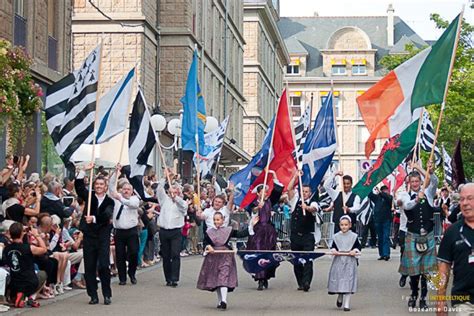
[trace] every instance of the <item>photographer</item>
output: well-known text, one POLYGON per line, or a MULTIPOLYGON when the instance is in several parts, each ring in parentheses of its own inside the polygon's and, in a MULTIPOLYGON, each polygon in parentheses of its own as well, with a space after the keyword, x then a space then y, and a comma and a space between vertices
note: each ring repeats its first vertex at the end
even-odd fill
MULTIPOLYGON (((56 215, 62 219, 70 217, 72 213, 73 209, 72 207, 67 207, 61 198, 63 194, 63 192, 61 184, 55 181, 51 181, 48 185, 48 191, 43 195, 45 196, 41 199, 41 203, 40 210, 42 212, 48 213, 51 215, 56 215)), ((70 201, 67 201, 67 204, 71 205, 70 201)))

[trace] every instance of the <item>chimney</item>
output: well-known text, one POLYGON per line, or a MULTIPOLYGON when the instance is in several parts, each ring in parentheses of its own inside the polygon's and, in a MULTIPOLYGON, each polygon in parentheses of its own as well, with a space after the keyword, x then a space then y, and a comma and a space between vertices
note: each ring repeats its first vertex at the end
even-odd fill
POLYGON ((390 3, 387 10, 387 45, 390 47, 394 46, 394 9, 392 3, 390 3))
POLYGON ((318 11, 314 11, 313 14, 314 17, 319 17, 319 15, 318 11))

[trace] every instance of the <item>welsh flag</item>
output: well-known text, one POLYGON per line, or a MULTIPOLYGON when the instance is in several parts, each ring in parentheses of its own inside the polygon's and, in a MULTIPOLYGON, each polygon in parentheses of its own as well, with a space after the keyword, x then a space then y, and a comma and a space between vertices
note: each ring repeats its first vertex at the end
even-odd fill
POLYGON ((389 191, 392 195, 403 185, 405 178, 407 175, 407 173, 404 166, 405 164, 403 161, 397 168, 382 181, 384 185, 388 187, 389 191))
POLYGON ((389 175, 391 174, 393 170, 399 166, 407 156, 416 144, 416 137, 418 126, 418 119, 412 123, 400 134, 392 136, 384 145, 376 161, 356 185, 353 189, 353 192, 359 196, 362 201, 372 190, 372 189, 389 175))
POLYGON ((382 79, 363 94, 357 98, 359 109, 370 134, 365 146, 365 153, 368 159, 375 147, 375 139, 392 137, 403 132, 412 122, 420 117, 421 108, 428 105, 442 103, 448 79, 451 61, 454 56, 457 36, 460 25, 460 14, 453 21, 434 45, 425 49, 390 72, 382 79))

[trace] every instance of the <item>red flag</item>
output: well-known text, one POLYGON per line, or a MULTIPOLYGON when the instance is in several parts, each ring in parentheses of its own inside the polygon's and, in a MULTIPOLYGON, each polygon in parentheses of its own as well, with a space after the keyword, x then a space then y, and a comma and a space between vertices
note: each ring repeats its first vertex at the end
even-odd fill
MULTIPOLYGON (((293 152, 295 148, 292 129, 293 125, 290 118, 287 100, 286 88, 281 95, 274 126, 272 148, 272 152, 269 169, 275 171, 278 180, 286 187, 290 181, 296 169, 296 163, 293 156, 293 152)), ((265 171, 263 171, 252 184, 241 204, 241 207, 244 208, 252 202, 257 196, 257 195, 251 192, 258 184, 263 184, 265 176, 265 171)), ((273 188, 273 177, 269 173, 266 184, 270 187, 266 192, 267 196, 270 194, 273 188)))
POLYGON ((383 184, 387 186, 391 194, 393 194, 402 186, 407 175, 406 171, 402 163, 388 176, 383 180, 383 184))

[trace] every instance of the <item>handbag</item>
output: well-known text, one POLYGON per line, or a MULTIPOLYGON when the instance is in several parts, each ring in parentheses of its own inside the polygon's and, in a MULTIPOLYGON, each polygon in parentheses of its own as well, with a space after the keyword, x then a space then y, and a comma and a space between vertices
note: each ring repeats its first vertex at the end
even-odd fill
POLYGON ((425 236, 417 236, 419 237, 415 237, 415 249, 416 249, 418 253, 423 253, 427 251, 428 249, 428 238, 425 236))

